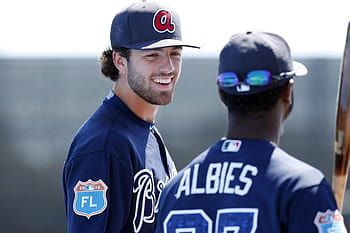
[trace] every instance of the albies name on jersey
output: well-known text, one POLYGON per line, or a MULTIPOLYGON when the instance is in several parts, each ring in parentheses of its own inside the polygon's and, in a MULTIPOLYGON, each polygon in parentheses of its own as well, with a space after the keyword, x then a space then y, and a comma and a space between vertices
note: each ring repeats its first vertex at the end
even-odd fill
POLYGON ((232 194, 242 196, 246 195, 249 191, 253 183, 253 177, 258 174, 258 167, 249 164, 245 164, 238 162, 218 162, 216 163, 210 163, 207 169, 203 169, 203 171, 207 171, 206 174, 201 174, 200 164, 196 164, 192 167, 190 167, 184 170, 175 196, 178 199, 184 195, 186 196, 198 194, 232 194), (201 182, 199 180, 200 177, 205 177, 205 180, 201 182))

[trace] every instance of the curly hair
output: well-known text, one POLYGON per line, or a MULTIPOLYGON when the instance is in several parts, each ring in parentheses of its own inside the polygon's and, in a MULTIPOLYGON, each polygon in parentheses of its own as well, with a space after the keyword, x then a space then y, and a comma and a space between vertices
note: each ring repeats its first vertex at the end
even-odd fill
POLYGON ((115 66, 113 60, 113 52, 118 52, 121 56, 126 58, 128 62, 129 61, 130 55, 130 49, 129 49, 122 47, 121 48, 111 49, 109 48, 103 51, 99 59, 99 61, 101 65, 101 71, 104 76, 112 80, 112 81, 116 81, 119 77, 119 72, 117 68, 115 66))
POLYGON ((246 95, 232 95, 225 92, 219 88, 219 93, 222 101, 227 107, 230 112, 235 112, 244 115, 251 113, 265 112, 270 110, 275 105, 285 89, 288 85, 288 81, 287 83, 281 86, 268 91, 256 94, 246 95))

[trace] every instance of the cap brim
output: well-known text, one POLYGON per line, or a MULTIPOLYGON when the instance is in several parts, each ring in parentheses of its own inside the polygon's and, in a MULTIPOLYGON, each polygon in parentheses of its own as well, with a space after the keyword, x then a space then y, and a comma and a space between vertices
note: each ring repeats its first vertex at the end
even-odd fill
POLYGON ((306 67, 306 66, 299 62, 295 61, 293 61, 293 65, 295 74, 295 76, 305 76, 308 72, 307 68, 306 67))
POLYGON ((184 42, 180 40, 170 39, 162 39, 164 40, 157 41, 153 41, 136 44, 130 45, 125 46, 126 48, 140 50, 144 50, 161 48, 168 47, 178 46, 182 46, 196 48, 201 48, 198 46, 192 45, 188 43, 184 42))

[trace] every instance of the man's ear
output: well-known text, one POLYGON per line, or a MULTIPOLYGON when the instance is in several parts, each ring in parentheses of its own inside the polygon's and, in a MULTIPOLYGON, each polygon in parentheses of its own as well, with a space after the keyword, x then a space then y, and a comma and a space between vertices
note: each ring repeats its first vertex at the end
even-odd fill
POLYGON ((283 93, 282 97, 284 102, 288 104, 292 104, 293 100, 293 96, 294 80, 292 79, 290 79, 288 84, 283 93))
POLYGON ((119 71, 120 74, 122 74, 126 73, 127 69, 127 59, 124 57, 120 55, 120 53, 113 51, 112 58, 113 56, 113 62, 115 66, 119 71))
POLYGON ((218 91, 220 99, 223 105, 227 107, 227 101, 224 95, 224 93, 221 89, 220 91, 220 88, 218 88, 218 91))

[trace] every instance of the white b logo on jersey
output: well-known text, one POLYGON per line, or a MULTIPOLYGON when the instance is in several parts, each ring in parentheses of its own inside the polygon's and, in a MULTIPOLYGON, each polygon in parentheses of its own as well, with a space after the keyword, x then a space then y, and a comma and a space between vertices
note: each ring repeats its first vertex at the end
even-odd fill
POLYGON ((158 210, 158 201, 159 195, 165 184, 169 178, 167 177, 166 181, 159 180, 156 186, 155 185, 154 177, 152 171, 148 169, 141 169, 134 177, 134 182, 133 193, 136 194, 136 202, 135 213, 133 221, 134 231, 138 232, 141 230, 143 223, 153 223, 155 219, 155 214, 158 210), (155 186, 159 193, 157 196, 155 186))

